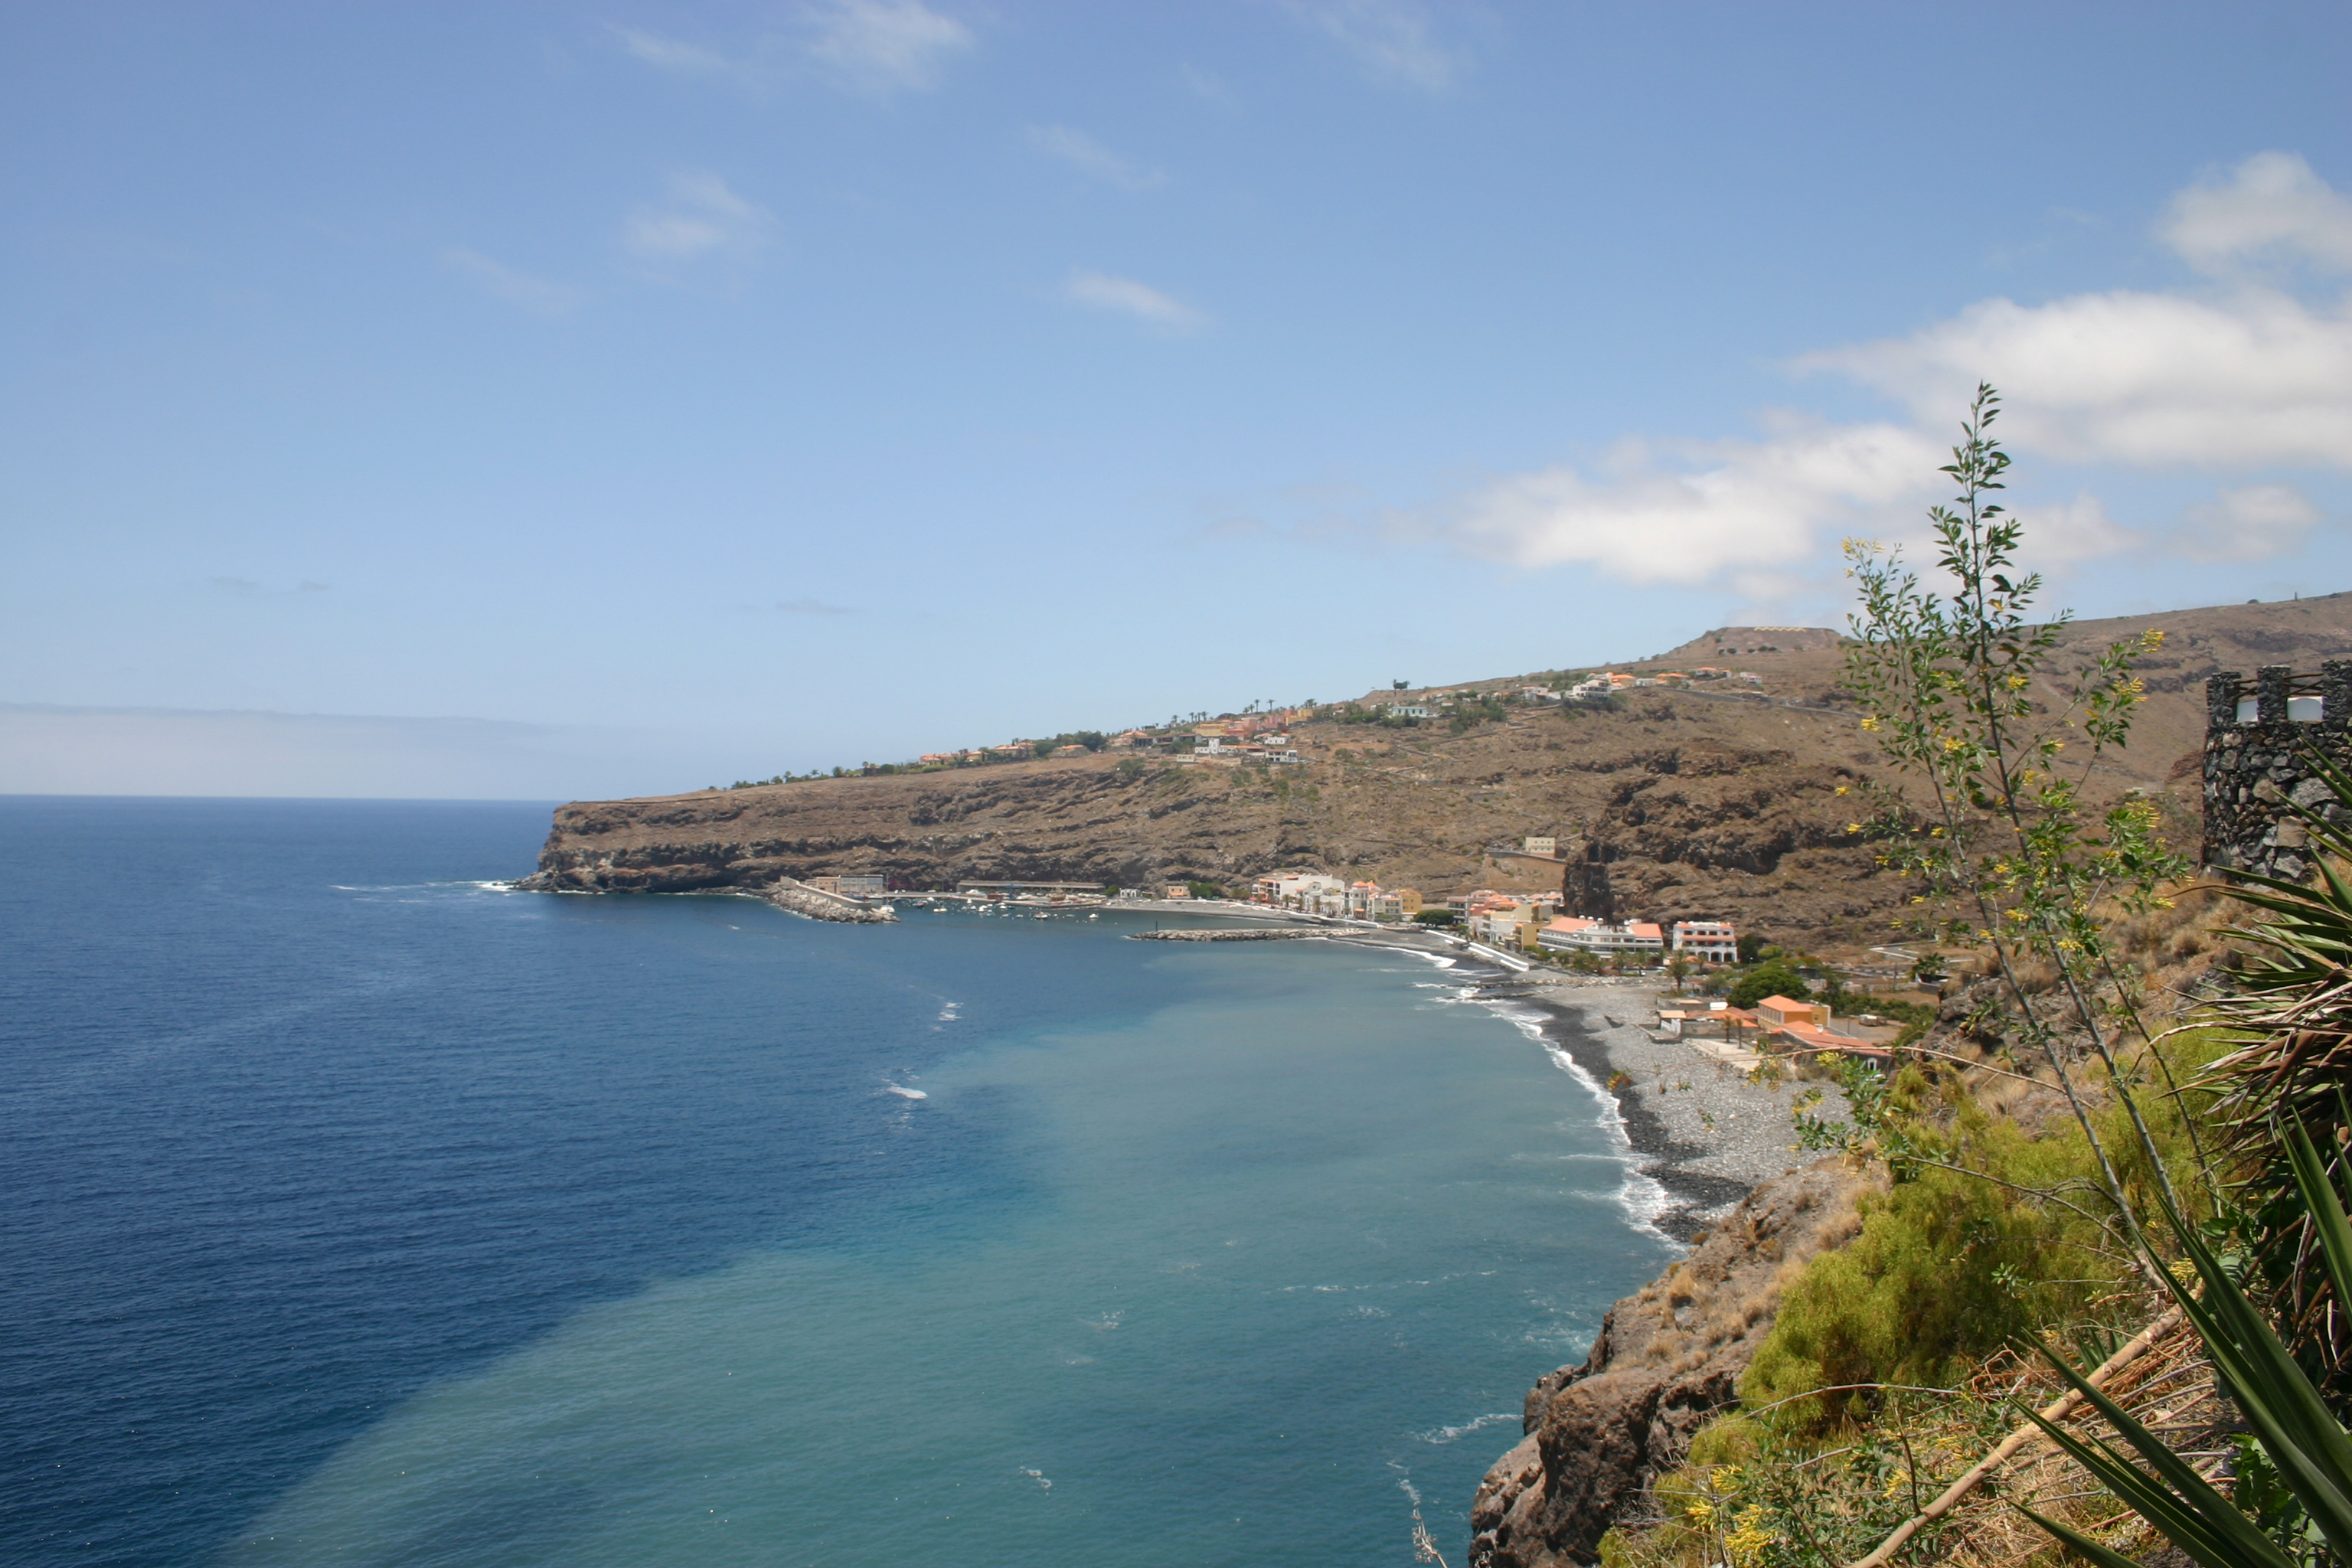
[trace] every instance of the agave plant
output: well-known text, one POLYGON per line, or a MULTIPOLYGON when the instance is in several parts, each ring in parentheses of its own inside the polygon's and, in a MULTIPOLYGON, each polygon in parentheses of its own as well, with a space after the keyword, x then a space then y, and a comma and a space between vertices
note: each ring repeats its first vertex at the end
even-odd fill
MULTIPOLYGON (((2323 1561, 2352 1564, 2352 1442, 2315 1384, 2260 1310, 2200 1237, 2167 1203, 2164 1218, 2196 1273, 2195 1286, 2159 1268, 2185 1317, 2200 1337, 2221 1385, 2244 1418, 2262 1454, 2325 1547, 2323 1561)), ((2056 1356, 2053 1364, 2148 1466, 2145 1471, 2107 1442, 2077 1436, 2025 1405, 2025 1414, 2115 1496, 2196 1563, 2213 1568, 2309 1568, 2313 1556, 2274 1538, 2164 1443, 2056 1356)), ((2290 1125, 2283 1143, 2295 1189, 2308 1209, 2326 1275, 2338 1300, 2352 1300, 2352 1231, 2322 1158, 2300 1125, 2290 1125)), ((2026 1509, 2035 1522, 2083 1557, 2105 1568, 2136 1568, 2131 1560, 2069 1526, 2026 1509)))
POLYGON ((2219 1017, 2251 1042, 2210 1066, 2206 1083, 2222 1090, 2213 1116, 2221 1161, 2237 1177, 2235 1196, 2256 1240, 2254 1267, 2269 1285, 2284 1332, 2339 1404, 2347 1396, 2347 1362, 2352 1359, 2352 1326, 2343 1309, 2349 1299, 2323 1291, 2318 1237, 2309 1207, 2298 1201, 2276 1131, 2283 1118, 2310 1131, 2324 1148, 2341 1149, 2352 1130, 2352 906, 2345 868, 2352 864, 2352 774, 2315 748, 2305 754, 2306 764, 2332 798, 2318 805, 2284 804, 2288 819, 2299 823, 2318 864, 2317 880, 2305 884, 2254 873, 2238 874, 2221 892, 2263 913, 2233 931, 2243 946, 2230 994, 2214 1004, 2219 1017))

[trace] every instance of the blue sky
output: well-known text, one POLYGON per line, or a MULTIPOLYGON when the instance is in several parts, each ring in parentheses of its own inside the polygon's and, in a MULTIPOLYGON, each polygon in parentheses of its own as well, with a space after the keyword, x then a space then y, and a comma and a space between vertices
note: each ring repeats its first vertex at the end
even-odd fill
POLYGON ((651 792, 1192 711, 1643 656, 1727 621, 1840 621, 1839 537, 1911 534, 1974 378, 2002 384, 2023 509, 2063 602, 2096 616, 2352 586, 2352 121, 2341 105, 2352 14, 2341 5, 1414 5, 1397 0, 1147 5, 837 0, 759 5, 194 5, 0 10, 0 790, 567 796, 651 792))

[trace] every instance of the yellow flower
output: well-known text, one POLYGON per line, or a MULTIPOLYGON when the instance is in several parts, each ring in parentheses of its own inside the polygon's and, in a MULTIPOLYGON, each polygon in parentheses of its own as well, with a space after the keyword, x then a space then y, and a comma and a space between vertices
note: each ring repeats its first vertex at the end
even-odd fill
POLYGON ((1724 1545, 1730 1563, 1737 1568, 1749 1568, 1759 1561, 1763 1549, 1774 1542, 1776 1537, 1763 1527, 1764 1507, 1760 1504, 1754 1504, 1740 1511, 1735 1521, 1737 1528, 1724 1538, 1724 1545))
POLYGON ((1942 744, 1946 752, 1957 752, 1962 749, 1963 742, 1957 738, 1947 738, 1942 744))
POLYGON ((1866 731, 1874 731, 1880 728, 1880 720, 1874 716, 1861 720, 1860 728, 1866 731))
POLYGON ((1685 1515, 1695 1525, 1704 1528, 1712 1524, 1717 1510, 1713 1502, 1704 1498, 1695 1498, 1685 1509, 1685 1515))
POLYGON ((1845 831, 1849 834, 1858 834, 1861 830, 1861 823, 1848 823, 1845 831))
POLYGON ((2021 909, 2012 908, 2006 912, 2005 918, 2014 922, 2022 923, 2028 920, 2029 916, 2026 911, 2021 909))
POLYGON ((2011 689, 2021 689, 2029 684, 2028 679, 2021 675, 2013 675, 2008 678, 2007 683, 2011 689))
POLYGON ((1851 785, 1841 784, 1835 787, 1834 794, 1840 796, 1849 795, 1851 785))

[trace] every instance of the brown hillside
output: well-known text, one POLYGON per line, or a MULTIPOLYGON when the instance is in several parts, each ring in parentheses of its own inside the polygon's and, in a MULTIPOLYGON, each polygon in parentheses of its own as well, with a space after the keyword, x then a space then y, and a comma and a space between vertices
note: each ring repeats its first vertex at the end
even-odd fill
MULTIPOLYGON (((619 890, 674 890, 757 884, 779 876, 881 871, 914 887, 950 886, 959 878, 1064 879, 1139 885, 1199 878, 1230 885, 1291 866, 1318 868, 1441 895, 1476 888, 1560 887, 1562 866, 1486 853, 1538 833, 1574 839, 1578 858, 1603 862, 1619 912, 1646 919, 1711 915, 1824 952, 1882 941, 1888 912, 1904 894, 1844 833, 1853 803, 1835 793, 1881 763, 1837 685, 1837 639, 1820 628, 1728 628, 1621 669, 1637 672, 1714 663, 1763 675, 1761 694, 1641 689, 1621 711, 1530 707, 1455 735, 1444 721, 1405 730, 1318 721, 1292 728, 1304 764, 1273 769, 1150 760, 1131 778, 1107 754, 935 773, 814 781, 686 795, 569 805, 558 810, 534 885, 619 890)), ((2214 670, 2285 662, 2302 669, 2352 651, 2352 594, 2278 604, 2228 606, 2076 624, 2063 645, 2080 661, 2102 643, 2154 627, 2168 634, 2165 648, 2142 663, 2150 691, 2130 746, 2103 773, 2112 786, 2183 790, 2174 765, 2202 744, 2202 679, 2214 670)), ((1517 679, 1465 683, 1454 690, 1506 689, 1517 679)))

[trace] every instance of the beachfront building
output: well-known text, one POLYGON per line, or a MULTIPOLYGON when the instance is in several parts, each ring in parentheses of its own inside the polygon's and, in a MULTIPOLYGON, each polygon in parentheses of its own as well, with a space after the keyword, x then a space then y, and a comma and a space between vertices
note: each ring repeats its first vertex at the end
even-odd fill
POLYGON ((1754 1010, 1757 1026, 1780 1048, 1817 1053, 1833 1053, 1882 1063, 1891 1060, 1892 1051, 1876 1041, 1838 1033, 1833 1026, 1833 1010, 1826 1005, 1804 1003, 1776 995, 1760 1000, 1754 1010))
POLYGON ((1326 874, 1290 870, 1258 879, 1253 884, 1252 900, 1310 914, 1341 914, 1344 910, 1348 884, 1345 879, 1326 874))
POLYGON ((1487 893, 1472 897, 1465 910, 1465 923, 1472 939, 1499 947, 1528 949, 1538 948, 1541 931, 1558 912, 1558 898, 1551 895, 1530 896, 1487 893))
POLYGON ((1188 900, 1192 898, 1189 884, 1179 882, 1165 883, 1163 893, 1164 898, 1170 900, 1188 900))
POLYGON ((1818 1028, 1826 1028, 1831 1020, 1832 1009, 1826 1005, 1799 1002, 1778 994, 1758 1001, 1755 1009, 1759 1020, 1766 1027, 1779 1029, 1793 1022, 1818 1028))
POLYGON ((1571 943, 1570 938, 1599 924, 1597 921, 1583 917, 1560 917, 1549 921, 1538 935, 1537 943, 1541 951, 1558 953, 1569 953, 1580 950, 1571 943))
POLYGON ((1423 906, 1421 895, 1412 888, 1381 890, 1372 900, 1371 918, 1379 921, 1391 922, 1409 921, 1418 915, 1423 906))
POLYGON ((1693 920, 1675 922, 1671 930, 1671 944, 1675 952, 1700 963, 1731 964, 1738 963, 1738 937, 1733 926, 1727 921, 1693 920))
POLYGON ((1666 941, 1660 926, 1653 922, 1634 921, 1614 924, 1581 918, 1552 919, 1537 938, 1536 944, 1545 951, 1568 954, 1585 953, 1601 960, 1650 962, 1663 955, 1666 941))

